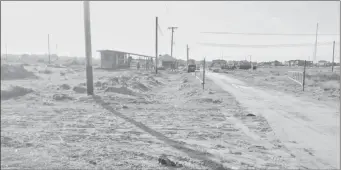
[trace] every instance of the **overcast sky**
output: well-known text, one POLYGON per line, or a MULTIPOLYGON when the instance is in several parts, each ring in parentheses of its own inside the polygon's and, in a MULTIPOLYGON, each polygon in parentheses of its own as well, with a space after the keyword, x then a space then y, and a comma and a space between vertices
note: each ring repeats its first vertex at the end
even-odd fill
MULTIPOLYGON (((220 1, 212 2, 207 1, 189 2, 176 1, 172 2, 120 2, 116 1, 110 2, 90 2, 91 16, 92 49, 94 58, 100 56, 95 50, 110 49, 155 56, 155 17, 158 16, 161 30, 159 34, 159 54, 170 53, 171 33, 167 28, 171 26, 179 27, 174 34, 174 57, 186 59, 186 43, 190 49, 190 57, 198 60, 206 56, 209 60, 223 56, 227 59, 244 59, 247 55, 252 55, 252 59, 257 61, 272 60, 306 59, 313 54, 314 46, 302 47, 288 47, 248 48, 214 47, 200 45, 199 42, 206 43, 257 45, 315 43, 315 36, 263 36, 203 34, 199 32, 231 32, 254 33, 308 33, 315 34, 317 21, 319 25, 319 34, 340 34, 340 2, 321 1, 301 2, 286 1, 278 2, 259 2, 255 1, 243 2, 224 2, 220 1)), ((61 55, 80 56, 85 56, 83 8, 83 3, 78 1, 72 2, 63 1, 55 2, 27 2, 21 1, 15 2, 1 1, 1 50, 4 54, 6 43, 8 53, 47 53, 47 34, 50 34, 51 52, 61 55)), ((317 47, 317 59, 331 60, 332 54, 332 45, 317 47)), ((318 36, 318 42, 340 42, 340 35, 332 36, 322 36, 318 36)), ((336 55, 339 56, 340 44, 336 44, 336 55)))

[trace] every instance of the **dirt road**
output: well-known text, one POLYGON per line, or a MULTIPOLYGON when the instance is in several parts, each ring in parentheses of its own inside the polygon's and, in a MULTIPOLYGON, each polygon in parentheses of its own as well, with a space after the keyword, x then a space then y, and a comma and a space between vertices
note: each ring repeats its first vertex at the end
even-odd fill
POLYGON ((209 78, 226 91, 227 91, 236 97, 243 107, 247 107, 248 111, 256 115, 260 115, 265 117, 274 131, 276 137, 285 145, 301 164, 305 164, 306 167, 317 169, 324 168, 340 168, 340 161, 339 144, 340 146, 339 134, 340 124, 339 120, 338 108, 334 108, 317 102, 313 102, 306 100, 299 99, 294 96, 271 90, 262 90, 255 87, 249 86, 245 83, 229 76, 217 73, 207 73, 207 77, 209 78))

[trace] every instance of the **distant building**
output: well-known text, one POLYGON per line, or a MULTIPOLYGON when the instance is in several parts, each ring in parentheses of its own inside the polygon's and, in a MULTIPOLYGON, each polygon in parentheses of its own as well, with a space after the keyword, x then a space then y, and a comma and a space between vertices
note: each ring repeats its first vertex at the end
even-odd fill
POLYGON ((285 61, 284 64, 286 66, 290 66, 290 65, 289 61, 285 61))
POLYGON ((167 68, 171 68, 171 65, 176 63, 176 59, 171 56, 167 54, 163 55, 160 55, 159 57, 159 61, 162 67, 167 68))
POLYGON ((180 59, 178 61, 177 59, 179 66, 186 66, 186 63, 187 61, 180 59))
POLYGON ((228 61, 219 59, 217 60, 212 60, 212 62, 211 67, 215 67, 214 66, 218 67, 222 67, 226 65, 228 63, 226 62, 228 61))
POLYGON ((131 53, 119 51, 109 50, 101 50, 97 51, 100 52, 101 64, 101 68, 113 69, 128 68, 134 63, 134 66, 138 63, 143 66, 147 65, 151 66, 151 65, 153 61, 152 58, 154 57, 144 55, 131 53), (132 55, 133 56, 137 56, 140 58, 138 59, 133 59, 132 55))
POLYGON ((101 68, 106 68, 117 69, 121 67, 124 65, 128 66, 128 57, 129 57, 127 53, 117 51, 109 50, 99 50, 100 54, 101 62, 101 68))
MULTIPOLYGON (((286 61, 285 64, 287 66, 294 66, 292 67, 299 66, 304 66, 305 60, 288 60, 290 61, 286 61)), ((313 66, 313 61, 306 61, 306 66, 313 66)))
POLYGON ((325 60, 322 60, 318 61, 317 65, 320 66, 325 66, 329 65, 329 62, 325 60))

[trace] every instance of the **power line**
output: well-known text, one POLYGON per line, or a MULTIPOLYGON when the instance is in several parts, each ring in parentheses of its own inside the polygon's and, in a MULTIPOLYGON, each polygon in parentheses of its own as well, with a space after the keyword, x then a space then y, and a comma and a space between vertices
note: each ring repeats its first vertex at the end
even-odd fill
MULTIPOLYGON (((310 43, 294 44, 280 44, 262 45, 250 45, 232 44, 226 44, 208 43, 202 43, 200 42, 196 44, 198 44, 207 46, 224 47, 229 47, 246 48, 259 48, 276 47, 297 47, 314 46, 315 44, 310 43)), ((325 42, 321 43, 316 44, 320 46, 325 45, 330 45, 334 43, 332 42, 325 42)))
POLYGON ((163 32, 160 26, 160 24, 157 25, 159 31, 163 37, 163 32))
MULTIPOLYGON (((266 35, 277 36, 275 35, 284 36, 316 36, 316 32, 315 34, 307 34, 297 33, 293 34, 283 33, 249 33, 227 32, 200 32, 203 34, 222 34, 239 35, 266 35)), ((341 34, 317 34, 320 36, 334 36, 339 35, 341 34)))

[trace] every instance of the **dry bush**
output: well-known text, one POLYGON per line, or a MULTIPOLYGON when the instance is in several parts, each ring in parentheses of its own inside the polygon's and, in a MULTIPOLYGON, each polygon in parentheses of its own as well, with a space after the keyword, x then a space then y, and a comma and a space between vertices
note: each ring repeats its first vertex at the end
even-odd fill
POLYGON ((1 66, 1 80, 12 80, 21 79, 32 78, 36 78, 38 77, 31 72, 26 70, 23 65, 14 65, 4 64, 2 65, 1 66))
POLYGON ((320 83, 320 87, 324 90, 326 91, 329 90, 335 90, 340 89, 340 83, 338 81, 332 80, 330 81, 328 81, 320 83))
POLYGON ((8 90, 1 90, 1 100, 6 100, 18 97, 23 96, 30 93, 35 92, 31 89, 18 86, 13 86, 8 90))
POLYGON ((323 81, 321 82, 334 80, 339 81, 340 79, 340 75, 334 72, 333 73, 331 72, 324 73, 322 72, 319 72, 315 73, 308 73, 306 74, 306 78, 309 79, 319 81, 323 81))

